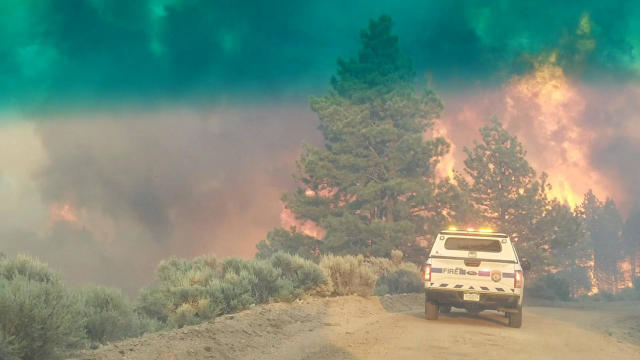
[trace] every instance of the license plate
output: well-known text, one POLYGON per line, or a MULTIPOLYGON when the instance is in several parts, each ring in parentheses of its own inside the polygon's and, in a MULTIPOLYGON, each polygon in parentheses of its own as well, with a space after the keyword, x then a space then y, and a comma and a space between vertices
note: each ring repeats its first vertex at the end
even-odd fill
POLYGON ((466 301, 479 301, 480 299, 480 295, 475 293, 464 293, 463 296, 463 300, 466 301))

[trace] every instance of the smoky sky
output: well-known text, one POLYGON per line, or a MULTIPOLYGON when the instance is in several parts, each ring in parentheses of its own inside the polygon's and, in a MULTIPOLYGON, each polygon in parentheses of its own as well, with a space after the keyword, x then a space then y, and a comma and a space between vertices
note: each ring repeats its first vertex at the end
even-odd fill
POLYGON ((358 45, 358 35, 369 19, 386 12, 394 19, 402 48, 413 58, 419 76, 427 76, 441 88, 468 83, 498 84, 514 73, 526 71, 531 65, 530 57, 545 51, 557 50, 560 60, 574 76, 597 80, 628 79, 635 71, 640 34, 638 23, 640 4, 624 1, 535 1, 404 1, 376 0, 305 2, 295 1, 113 0, 4 1, 0 6, 0 62, 2 106, 55 106, 63 102, 96 103, 167 99, 189 99, 200 97, 225 102, 243 98, 304 97, 307 93, 324 89, 335 68, 336 57, 354 55, 358 45))
POLYGON ((640 201, 638 164, 640 157, 638 50, 640 39, 640 3, 628 1, 418 1, 364 0, 346 1, 62 0, 0 1, 0 191, 4 200, 0 208, 0 250, 12 254, 25 252, 42 257, 76 284, 91 281, 125 287, 131 293, 151 279, 156 262, 171 255, 191 257, 205 253, 252 256, 256 243, 280 223, 280 194, 294 188, 293 175, 303 140, 320 146, 317 118, 308 108, 308 97, 326 93, 338 59, 357 56, 360 32, 370 19, 389 13, 402 50, 413 60, 417 83, 434 87, 446 105, 442 120, 460 171, 462 149, 477 138, 477 130, 492 116, 510 117, 508 128, 526 142, 529 158, 541 173, 547 164, 564 169, 565 142, 584 153, 588 163, 573 172, 596 169, 602 197, 611 195, 628 210, 640 201), (556 105, 562 125, 551 136, 532 124, 541 113, 538 87, 516 102, 514 114, 506 99, 523 79, 533 78, 544 60, 561 70, 560 78, 541 79, 578 95, 556 105), (582 128, 590 138, 584 142, 572 135, 582 128), (69 205, 69 213, 51 215, 69 205))
MULTIPOLYGON (((40 123, 38 130, 49 161, 33 176, 40 185, 43 200, 53 203, 71 202, 75 207, 97 209, 112 219, 130 219, 138 223, 160 244, 168 242, 175 237, 176 223, 181 223, 184 231, 206 228, 211 239, 216 239, 215 229, 229 219, 237 208, 245 208, 249 213, 251 206, 279 209, 278 193, 272 190, 293 184, 289 170, 297 155, 300 142, 316 140, 312 130, 315 124, 311 116, 298 108, 256 107, 247 106, 240 110, 187 109, 125 114, 124 118, 114 119, 112 114, 94 116, 90 122, 83 116, 63 120, 40 123)), ((228 239, 233 243, 228 247, 238 250, 238 245, 234 239, 228 239)))
MULTIPOLYGON (((241 108, 170 107, 150 109, 69 114, 30 124, 33 132, 25 131, 20 140, 40 143, 42 156, 29 156, 37 160, 26 174, 28 179, 2 176, 9 167, 0 170, 0 193, 5 201, 0 207, 0 251, 11 255, 25 253, 39 257, 64 274, 66 279, 73 284, 95 282, 123 287, 130 293, 149 282, 159 261, 170 256, 192 257, 212 253, 222 256, 253 256, 255 244, 280 222, 282 192, 293 187, 292 173, 302 140, 317 144, 316 121, 303 105, 246 105, 241 108), (23 192, 16 185, 26 182, 23 192)), ((4 147, 13 163, 28 159, 27 150, 4 147)))

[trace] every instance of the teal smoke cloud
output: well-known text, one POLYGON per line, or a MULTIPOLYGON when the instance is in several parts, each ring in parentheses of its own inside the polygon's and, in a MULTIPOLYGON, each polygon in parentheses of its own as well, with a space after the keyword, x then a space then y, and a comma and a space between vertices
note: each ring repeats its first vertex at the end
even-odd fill
POLYGON ((607 1, 561 2, 546 0, 533 2, 517 1, 408 1, 374 0, 306 2, 281 0, 230 1, 178 0, 16 0, 0 3, 0 92, 2 105, 20 107, 25 105, 56 104, 62 101, 87 102, 188 99, 200 96, 222 100, 247 97, 284 96, 325 90, 338 54, 353 54, 357 46, 357 33, 369 19, 387 12, 394 19, 402 47, 414 60, 419 75, 428 74, 440 88, 464 85, 500 83, 514 73, 526 71, 531 64, 531 57, 555 50, 564 69, 573 76, 594 81, 635 77, 640 36, 640 4, 635 2, 607 1))

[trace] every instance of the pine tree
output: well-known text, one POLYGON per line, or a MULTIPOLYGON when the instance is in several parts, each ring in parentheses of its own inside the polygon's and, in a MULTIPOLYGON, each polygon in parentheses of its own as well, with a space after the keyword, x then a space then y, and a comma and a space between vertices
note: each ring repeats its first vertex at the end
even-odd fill
POLYGON ((438 212, 436 208, 437 185, 434 170, 439 158, 449 150, 449 144, 441 137, 426 141, 424 133, 432 127, 432 119, 440 114, 443 105, 431 90, 417 88, 413 83, 414 71, 410 60, 401 53, 397 37, 391 34, 392 23, 388 15, 370 21, 368 28, 361 33, 362 46, 356 58, 338 61, 338 71, 331 81, 332 88, 325 96, 311 99, 311 108, 318 115, 325 148, 318 148, 306 145, 299 161, 297 179, 299 186, 295 192, 286 194, 283 199, 287 207, 300 219, 314 221, 327 231, 323 241, 324 250, 336 253, 388 255, 392 248, 404 248, 414 246, 416 236, 427 234, 428 219, 438 212))
POLYGON ((482 141, 474 143, 473 149, 466 148, 465 173, 469 177, 470 184, 458 188, 467 189, 469 198, 478 213, 479 225, 488 225, 500 232, 504 232, 517 242, 520 252, 531 261, 535 273, 540 274, 559 268, 570 270, 580 287, 584 286, 583 276, 576 275, 585 271, 580 265, 587 255, 584 246, 584 232, 579 218, 575 216, 569 207, 554 199, 550 200, 547 195, 550 188, 546 181, 546 173, 539 176, 526 159, 526 151, 516 137, 509 133, 495 117, 489 124, 480 129, 482 141))
POLYGON ((270 231, 267 235, 267 239, 262 241, 257 244, 257 251, 256 258, 265 259, 277 252, 282 252, 294 255, 298 255, 304 258, 315 259, 319 258, 319 247, 320 245, 318 240, 299 231, 293 226, 291 229, 287 230, 283 228, 277 228, 270 231))
POLYGON ((623 221, 613 200, 608 197, 603 204, 590 189, 585 195, 584 199, 578 210, 583 219, 585 229, 587 233, 587 243, 593 254, 594 270, 597 284, 600 289, 612 292, 616 290, 619 279, 618 262, 622 259, 623 243, 622 233, 623 231, 623 221))
POLYGON ((634 285, 636 288, 640 287, 640 271, 639 273, 640 265, 640 206, 635 206, 632 210, 628 218, 625 223, 624 229, 625 251, 629 255, 631 262, 633 281, 634 285))
POLYGON ((531 242, 536 237, 532 232, 534 223, 543 216, 546 199, 545 190, 546 174, 538 178, 535 171, 525 158, 526 152, 517 138, 504 129, 499 121, 494 118, 484 127, 480 129, 482 143, 474 142, 474 148, 463 148, 468 157, 464 160, 465 172, 471 179, 470 195, 471 200, 482 215, 482 220, 500 231, 524 242, 531 242))

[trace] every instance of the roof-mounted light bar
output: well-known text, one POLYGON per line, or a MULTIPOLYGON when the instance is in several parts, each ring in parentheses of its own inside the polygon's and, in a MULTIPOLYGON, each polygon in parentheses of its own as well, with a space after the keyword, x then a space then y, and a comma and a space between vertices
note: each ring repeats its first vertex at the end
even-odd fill
MULTIPOLYGON (((477 231, 476 229, 472 227, 469 227, 465 229, 467 232, 474 232, 491 233, 495 233, 493 232, 495 231, 488 227, 480 228, 477 231)), ((454 226, 449 226, 447 230, 450 231, 466 231, 463 229, 459 230, 458 227, 454 226)))

